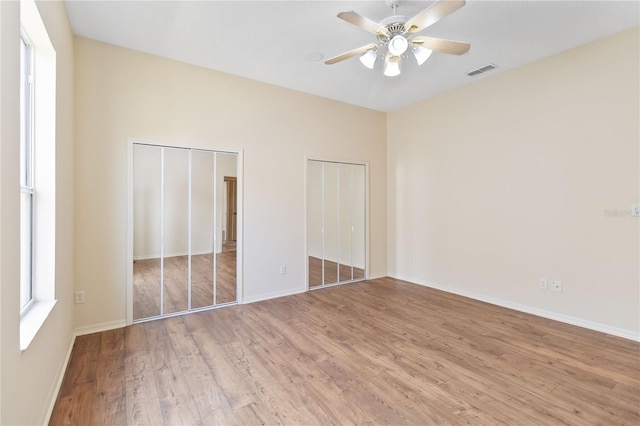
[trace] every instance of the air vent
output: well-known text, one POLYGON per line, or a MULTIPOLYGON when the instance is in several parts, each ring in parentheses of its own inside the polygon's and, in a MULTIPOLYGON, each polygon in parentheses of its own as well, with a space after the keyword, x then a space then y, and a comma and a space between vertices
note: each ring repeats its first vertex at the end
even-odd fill
POLYGON ((473 76, 487 72, 496 68, 497 68, 497 65, 493 64, 489 64, 487 65, 467 73, 468 76, 473 76))

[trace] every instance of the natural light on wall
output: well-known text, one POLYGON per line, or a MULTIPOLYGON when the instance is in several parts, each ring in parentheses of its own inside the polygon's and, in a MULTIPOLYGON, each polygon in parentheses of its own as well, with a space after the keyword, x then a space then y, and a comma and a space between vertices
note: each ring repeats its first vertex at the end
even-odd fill
POLYGON ((21 43, 21 151, 21 234, 20 331, 20 348, 25 351, 55 305, 55 180, 56 65, 56 54, 36 6, 34 0, 20 0, 20 8, 22 32, 21 43))

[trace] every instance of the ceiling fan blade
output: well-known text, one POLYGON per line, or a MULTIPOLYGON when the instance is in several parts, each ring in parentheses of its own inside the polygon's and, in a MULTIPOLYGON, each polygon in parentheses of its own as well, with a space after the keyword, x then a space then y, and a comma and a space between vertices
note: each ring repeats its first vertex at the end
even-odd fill
POLYGON ((355 56, 361 55, 368 51, 377 47, 377 44, 368 44, 370 45, 363 46, 358 48, 344 53, 329 59, 325 61, 325 64, 331 65, 344 60, 351 58, 355 56))
POLYGON ((466 4, 466 0, 442 0, 419 13, 407 21, 404 25, 406 32, 413 33, 421 31, 437 22, 446 16, 461 8, 466 4))
POLYGON ((430 37, 415 37, 412 41, 413 45, 421 46, 434 51, 450 54, 459 55, 466 53, 470 48, 470 44, 461 42, 430 37))
POLYGON ((389 35, 389 34, 386 28, 376 22, 364 17, 353 11, 347 11, 345 12, 340 12, 337 17, 358 27, 374 34, 379 35, 377 34, 389 35))

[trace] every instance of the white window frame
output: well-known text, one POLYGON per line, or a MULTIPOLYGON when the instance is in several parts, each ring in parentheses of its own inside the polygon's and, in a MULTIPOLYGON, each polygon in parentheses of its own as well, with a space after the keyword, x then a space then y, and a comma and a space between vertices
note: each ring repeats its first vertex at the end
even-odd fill
POLYGON ((33 194, 32 223, 32 251, 31 300, 20 309, 20 347, 22 351, 27 349, 46 320, 56 304, 55 294, 56 232, 56 69, 56 54, 34 0, 20 0, 20 18, 23 38, 31 44, 32 58, 32 118, 32 165, 33 177, 31 190, 33 194))
POLYGON ((20 111, 20 186, 21 200, 20 204, 21 232, 20 242, 21 246, 20 307, 21 314, 29 309, 33 301, 33 295, 34 272, 33 263, 35 238, 33 225, 35 204, 34 185, 34 161, 33 124, 34 112, 33 103, 34 99, 33 76, 34 61, 33 48, 28 37, 23 31, 21 35, 21 89, 20 98, 21 102, 20 111), (29 195, 28 208, 23 203, 23 194, 29 195), (24 237, 25 225, 28 229, 28 237, 24 237), (23 250, 24 245, 28 246, 28 251, 23 250), (26 219, 27 224, 23 223, 26 219), (24 273, 28 271, 28 275, 24 273))

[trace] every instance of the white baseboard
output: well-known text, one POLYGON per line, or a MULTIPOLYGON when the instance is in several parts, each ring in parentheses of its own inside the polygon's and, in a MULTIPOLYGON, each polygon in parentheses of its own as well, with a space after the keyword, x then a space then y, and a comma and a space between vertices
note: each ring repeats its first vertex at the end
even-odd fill
POLYGON ((468 291, 442 285, 396 274, 388 276, 393 278, 417 284, 455 294, 488 303, 526 313, 549 319, 616 336, 635 341, 640 341, 640 334, 627 330, 570 316, 533 307, 468 291))
POLYGON ((241 303, 246 304, 267 300, 276 298, 298 294, 303 293, 307 291, 307 287, 298 288, 293 290, 288 290, 276 292, 269 293, 261 295, 248 297, 244 297, 241 303))
POLYGON ((100 332, 126 327, 126 320, 122 319, 124 320, 119 320, 101 323, 82 327, 76 328, 75 332, 75 336, 80 336, 100 332))
POLYGON ((71 336, 65 358, 58 368, 57 377, 49 394, 49 403, 46 411, 44 414, 44 419, 38 424, 48 425, 59 394, 70 358, 75 341, 76 336, 74 332, 71 336))
POLYGON ((381 278, 387 277, 388 275, 384 273, 379 273, 377 274, 370 274, 368 278, 368 280, 378 279, 381 278))
MULTIPOLYGON (((157 259, 161 258, 160 254, 151 254, 147 255, 135 256, 133 258, 134 261, 140 260, 157 259)), ((186 256, 188 255, 188 252, 178 252, 174 253, 165 253, 164 257, 167 258, 171 257, 186 256)), ((206 251, 192 252, 192 256, 212 254, 214 253, 210 250, 206 251)), ((221 251, 216 252, 220 253, 221 251)))

